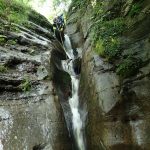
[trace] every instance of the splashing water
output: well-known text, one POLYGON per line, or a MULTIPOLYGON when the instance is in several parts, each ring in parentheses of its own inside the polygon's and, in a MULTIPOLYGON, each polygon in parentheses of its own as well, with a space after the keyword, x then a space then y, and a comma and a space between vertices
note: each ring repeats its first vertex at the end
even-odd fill
POLYGON ((79 98, 78 93, 79 85, 79 81, 78 77, 75 73, 73 67, 73 62, 75 58, 73 54, 73 51, 69 37, 66 34, 65 37, 64 45, 66 49, 66 53, 69 59, 70 60, 63 60, 62 62, 62 66, 64 70, 65 71, 69 73, 71 78, 72 90, 72 96, 73 97, 69 98, 69 102, 72 114, 72 117, 73 133, 79 150, 85 150, 85 144, 83 134, 83 124, 79 110, 79 98))
POLYGON ((67 35, 63 36, 65 37, 64 45, 66 50, 67 51, 65 51, 67 56, 68 56, 69 59, 74 59, 75 58, 73 52, 73 51, 69 37, 67 35))
POLYGON ((83 127, 81 117, 79 111, 79 99, 78 94, 79 82, 79 78, 78 80, 75 76, 71 76, 72 86, 72 96, 69 100, 70 108, 71 106, 72 115, 72 119, 74 134, 76 141, 80 150, 85 150, 85 147, 84 142, 82 129, 83 127))

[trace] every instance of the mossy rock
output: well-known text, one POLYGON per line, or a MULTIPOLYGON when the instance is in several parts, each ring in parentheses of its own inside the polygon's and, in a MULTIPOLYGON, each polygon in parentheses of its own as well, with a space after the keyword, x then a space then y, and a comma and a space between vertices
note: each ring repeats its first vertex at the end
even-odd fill
POLYGON ((9 40, 8 39, 7 44, 12 45, 16 45, 17 44, 17 40, 13 39, 15 40, 9 40))
POLYGON ((102 45, 104 44, 102 40, 98 40, 96 43, 94 50, 97 54, 103 57, 105 57, 105 47, 102 45))
POLYGON ((123 78, 125 78, 136 75, 138 73, 139 69, 142 65, 142 60, 139 58, 127 57, 126 59, 122 60, 120 64, 117 66, 116 73, 122 77, 123 78))
POLYGON ((28 19, 28 12, 31 11, 31 8, 27 6, 27 5, 19 1, 15 0, 8 1, 6 0, 0 0, 0 17, 10 22, 12 22, 16 23, 21 24, 27 21, 28 19))
POLYGON ((27 92, 25 91, 30 91, 31 89, 31 80, 30 82, 29 78, 24 78, 20 86, 22 90, 22 91, 27 92))
POLYGON ((8 68, 3 65, 0 65, 0 73, 4 73, 8 71, 8 68))
POLYGON ((121 50, 120 48, 121 46, 121 42, 119 36, 120 38, 122 34, 125 29, 125 23, 123 19, 124 18, 116 18, 116 19, 108 21, 101 20, 97 21, 97 22, 94 26, 92 30, 92 36, 94 49, 97 54, 101 56, 106 58, 111 61, 115 59, 120 56, 119 55, 121 50))
POLYGON ((6 39, 7 37, 3 35, 0 35, 0 44, 1 46, 5 45, 6 41, 6 39))
POLYGON ((53 26, 52 25, 44 16, 33 10, 29 12, 29 21, 31 21, 37 24, 38 25, 39 25, 44 28, 48 29, 49 30, 50 28, 52 32, 53 30, 53 26))

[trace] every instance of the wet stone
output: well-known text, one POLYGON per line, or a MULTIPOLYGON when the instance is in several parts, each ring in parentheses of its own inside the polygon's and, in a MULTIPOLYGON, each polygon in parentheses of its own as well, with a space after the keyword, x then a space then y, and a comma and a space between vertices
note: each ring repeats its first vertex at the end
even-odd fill
POLYGON ((50 61, 52 48, 54 50, 56 45, 49 40, 48 40, 51 33, 38 25, 34 24, 30 24, 36 30, 31 30, 23 26, 19 26, 20 33, 12 33, 18 42, 14 45, 9 44, 0 47, 0 63, 6 67, 6 72, 0 72, 0 150, 24 150, 22 149, 31 150, 41 148, 49 150, 71 150, 71 143, 68 132, 63 113, 58 97, 58 96, 53 94, 53 90, 54 88, 52 82, 47 78, 51 72, 46 71, 51 69, 51 63, 50 61), (40 35, 37 31, 41 30, 45 33, 44 36, 40 35))

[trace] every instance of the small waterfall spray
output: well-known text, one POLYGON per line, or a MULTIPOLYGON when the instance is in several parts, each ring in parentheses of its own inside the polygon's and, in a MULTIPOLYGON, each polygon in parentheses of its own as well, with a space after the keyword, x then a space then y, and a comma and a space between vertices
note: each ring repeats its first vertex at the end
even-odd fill
POLYGON ((75 74, 73 66, 73 62, 75 58, 73 54, 73 51, 69 37, 66 34, 65 37, 64 45, 66 49, 66 53, 69 59, 67 60, 62 60, 62 67, 64 70, 65 71, 69 73, 71 78, 72 90, 72 97, 69 98, 69 104, 71 109, 72 115, 72 122, 73 132, 75 140, 76 143, 79 150, 85 150, 85 143, 83 135, 83 124, 79 110, 79 98, 78 94, 79 84, 79 80, 78 75, 75 74))

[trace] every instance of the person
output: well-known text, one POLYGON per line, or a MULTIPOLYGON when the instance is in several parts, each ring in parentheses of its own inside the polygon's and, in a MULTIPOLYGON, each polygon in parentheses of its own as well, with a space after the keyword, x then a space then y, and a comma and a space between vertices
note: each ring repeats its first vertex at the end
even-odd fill
POLYGON ((64 18, 63 14, 62 14, 58 16, 53 19, 53 29, 55 37, 57 38, 59 42, 63 43, 64 39, 64 33, 65 25, 64 18))
POLYGON ((56 29, 63 31, 64 30, 64 26, 65 26, 63 14, 62 14, 59 16, 54 18, 53 22, 53 26, 57 28, 56 29))
POLYGON ((60 27, 63 28, 64 28, 65 23, 64 22, 64 18, 62 13, 61 16, 60 14, 58 21, 59 19, 60 27))

